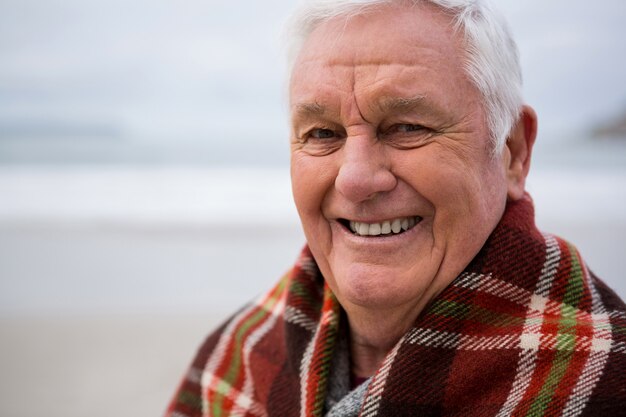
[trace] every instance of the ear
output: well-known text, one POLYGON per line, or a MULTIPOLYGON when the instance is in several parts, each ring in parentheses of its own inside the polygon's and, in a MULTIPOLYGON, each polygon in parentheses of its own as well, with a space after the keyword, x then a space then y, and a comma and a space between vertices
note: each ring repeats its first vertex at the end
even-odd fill
POLYGON ((508 188, 508 199, 511 201, 517 200, 523 197, 525 190, 525 181, 530 168, 532 150, 537 134, 537 117, 535 111, 529 106, 524 105, 522 108, 520 117, 507 140, 505 152, 509 157, 504 159, 507 161, 506 171, 508 188))

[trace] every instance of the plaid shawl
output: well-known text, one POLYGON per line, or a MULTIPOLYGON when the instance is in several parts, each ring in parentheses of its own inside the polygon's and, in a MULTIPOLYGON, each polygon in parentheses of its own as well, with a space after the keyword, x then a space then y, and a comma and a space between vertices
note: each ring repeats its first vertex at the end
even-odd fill
MULTIPOLYGON (((503 218, 475 259, 419 316, 413 326, 394 347, 370 381, 361 405, 360 416, 626 416, 626 310, 622 301, 590 272, 572 245, 556 237, 539 232, 535 227, 532 203, 529 197, 509 205, 503 218)), ((333 353, 339 336, 341 308, 324 281, 309 251, 305 248, 295 266, 273 289, 237 314, 208 338, 201 348, 167 412, 169 417, 216 416, 323 416, 333 353)))

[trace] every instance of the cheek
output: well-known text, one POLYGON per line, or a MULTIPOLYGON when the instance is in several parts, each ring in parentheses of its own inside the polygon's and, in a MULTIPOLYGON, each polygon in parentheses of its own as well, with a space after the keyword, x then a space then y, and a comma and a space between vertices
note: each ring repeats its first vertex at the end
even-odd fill
POLYGON ((307 165, 303 159, 297 155, 292 154, 291 159, 290 172, 291 178, 292 192, 294 200, 299 212, 308 205, 308 200, 311 199, 311 193, 309 192, 314 183, 311 179, 314 175, 309 168, 307 170, 307 165))
POLYGON ((471 233, 472 229, 494 226, 501 215, 506 201, 506 180, 499 164, 483 154, 475 155, 470 153, 470 157, 459 158, 455 153, 433 145, 415 157, 402 159, 403 178, 419 193, 433 205, 435 215, 434 220, 435 228, 434 232, 440 236, 452 233, 471 233))
POLYGON ((475 166, 469 166, 462 170, 450 170, 438 188, 433 190, 435 194, 436 225, 439 236, 447 236, 448 244, 458 245, 457 249, 474 253, 482 246, 499 221, 504 211, 507 192, 506 183, 500 174, 496 170, 475 166))
POLYGON ((464 153, 454 149, 443 152, 434 152, 424 164, 424 174, 429 177, 432 191, 441 202, 453 202, 461 208, 465 205, 469 209, 485 200, 491 200, 506 189, 504 171, 497 161, 492 160, 486 151, 470 148, 464 153))
POLYGON ((334 182, 329 165, 326 161, 324 157, 313 157, 308 155, 292 154, 291 159, 291 177, 293 198, 301 218, 303 224, 306 228, 311 221, 318 220, 321 214, 323 202, 326 195, 334 182))
POLYGON ((328 265, 328 256, 332 246, 332 235, 329 222, 324 215, 324 205, 331 195, 333 190, 336 170, 330 156, 320 157, 313 157, 309 155, 298 155, 292 154, 291 163, 292 192, 304 233, 312 253, 325 277, 332 278, 331 270, 328 265))
POLYGON ((453 209, 462 210, 476 192, 479 185, 479 181, 472 169, 460 160, 445 152, 441 152, 435 145, 427 149, 411 151, 411 154, 402 154, 396 158, 397 175, 433 205, 436 212, 453 209))

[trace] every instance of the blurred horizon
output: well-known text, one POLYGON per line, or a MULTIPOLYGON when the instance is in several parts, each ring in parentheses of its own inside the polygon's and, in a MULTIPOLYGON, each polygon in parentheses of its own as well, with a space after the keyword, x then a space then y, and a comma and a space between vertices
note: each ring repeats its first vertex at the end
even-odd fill
MULTIPOLYGON (((124 0, 102 1, 63 0, 25 0, 0 2, 0 114, 0 165, 160 164, 286 166, 288 162, 288 124, 286 108, 286 80, 282 27, 297 2, 284 0, 238 3, 236 9, 225 2, 124 0)), ((626 3, 619 0, 601 0, 592 6, 583 0, 542 2, 509 0, 497 2, 508 19, 520 50, 526 101, 538 111, 540 127, 538 143, 544 145, 592 136, 594 129, 626 115, 626 47, 623 42, 626 37, 626 3)))

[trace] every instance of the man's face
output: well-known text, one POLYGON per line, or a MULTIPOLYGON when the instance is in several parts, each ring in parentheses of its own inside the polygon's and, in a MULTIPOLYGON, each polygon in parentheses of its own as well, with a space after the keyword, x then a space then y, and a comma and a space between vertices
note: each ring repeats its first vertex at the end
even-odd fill
POLYGON ((419 310, 454 279, 475 256, 502 216, 507 196, 506 166, 508 153, 493 159, 481 98, 464 73, 464 55, 460 39, 453 33, 449 19, 428 5, 410 8, 387 7, 361 17, 332 20, 320 26, 311 34, 295 64, 290 85, 291 135, 291 172, 294 198, 310 248, 326 280, 344 307, 353 306, 382 310, 405 306, 419 310))

